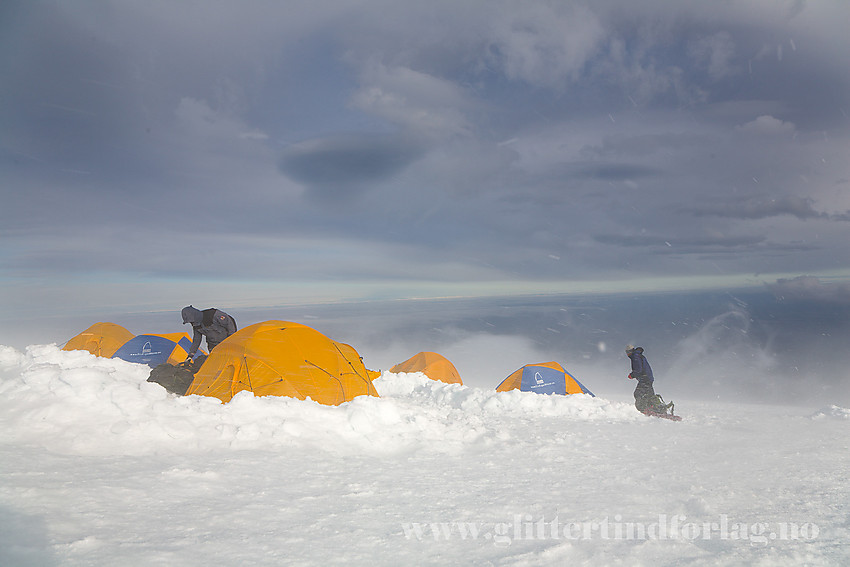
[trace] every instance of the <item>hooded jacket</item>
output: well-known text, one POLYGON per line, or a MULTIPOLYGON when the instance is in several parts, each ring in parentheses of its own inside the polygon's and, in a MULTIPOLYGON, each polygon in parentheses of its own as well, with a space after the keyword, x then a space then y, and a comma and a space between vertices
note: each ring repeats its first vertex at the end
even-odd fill
POLYGON ((631 376, 641 382, 647 382, 651 384, 654 380, 654 378, 651 367, 646 359, 643 355, 644 349, 641 347, 636 347, 628 356, 631 361, 631 365, 632 371, 631 376))
POLYGON ((207 347, 210 352, 222 341, 236 332, 237 328, 235 320, 225 312, 214 308, 207 309, 202 311, 190 305, 182 309, 183 324, 190 323, 193 329, 193 341, 189 355, 194 356, 199 349, 202 337, 206 337, 207 347))

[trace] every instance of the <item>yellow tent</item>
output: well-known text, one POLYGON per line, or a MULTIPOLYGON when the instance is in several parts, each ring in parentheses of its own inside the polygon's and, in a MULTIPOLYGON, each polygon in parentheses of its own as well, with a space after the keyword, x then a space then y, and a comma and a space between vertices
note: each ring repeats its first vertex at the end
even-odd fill
POLYGON ((367 369, 367 374, 370 381, 373 381, 378 378, 382 376, 382 372, 373 370, 367 369))
POLYGON ((409 359, 392 367, 389 371, 393 373, 406 372, 422 372, 432 380, 441 381, 450 384, 463 384, 462 380, 458 372, 452 363, 440 354, 432 352, 420 352, 409 359))
POLYGON ((93 325, 67 342, 62 350, 66 351, 77 350, 85 350, 97 356, 110 357, 125 343, 134 337, 130 331, 119 325, 107 322, 100 322, 93 325))
POLYGON ((349 345, 335 342, 316 330, 297 323, 281 321, 267 321, 246 327, 223 341, 213 350, 198 372, 186 393, 215 397, 227 403, 239 391, 248 390, 259 396, 271 395, 313 400, 326 405, 338 405, 360 395, 378 395, 356 350, 349 345))
POLYGON ((495 390, 502 392, 516 389, 544 394, 559 394, 563 395, 583 393, 595 396, 584 385, 571 375, 557 362, 547 362, 543 363, 525 365, 508 376, 495 390))

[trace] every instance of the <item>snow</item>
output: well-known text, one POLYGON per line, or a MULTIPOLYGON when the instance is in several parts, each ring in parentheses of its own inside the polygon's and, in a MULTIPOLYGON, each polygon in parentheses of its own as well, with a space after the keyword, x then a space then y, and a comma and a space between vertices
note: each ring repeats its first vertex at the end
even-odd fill
POLYGON ((226 405, 213 398, 174 396, 147 380, 147 366, 60 350, 54 345, 33 345, 22 351, 0 345, 0 565, 371 565, 842 565, 850 562, 850 497, 848 436, 850 409, 713 403, 703 400, 674 400, 684 420, 678 423, 644 417, 630 403, 582 395, 546 396, 443 384, 417 374, 384 374, 374 382, 382 398, 361 397, 335 408, 288 398, 258 397, 242 392, 226 405))

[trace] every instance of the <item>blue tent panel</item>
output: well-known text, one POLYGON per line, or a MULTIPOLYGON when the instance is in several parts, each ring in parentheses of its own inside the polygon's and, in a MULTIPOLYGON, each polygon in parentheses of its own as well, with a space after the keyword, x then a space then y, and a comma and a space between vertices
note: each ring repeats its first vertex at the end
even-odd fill
MULTIPOLYGON (((167 362, 177 344, 172 340, 162 337, 151 335, 138 335, 120 347, 112 357, 121 359, 130 362, 145 364, 154 367, 160 364, 167 362)), ((184 339, 181 339, 181 347, 184 339)), ((192 345, 189 341, 188 346, 192 345)))
POLYGON ((178 341, 178 345, 184 349, 187 353, 191 351, 192 342, 188 338, 184 336, 178 341))
POLYGON ((554 369, 542 366, 526 366, 523 370, 522 374, 520 391, 530 391, 542 394, 557 394, 566 395, 566 390, 564 378, 564 373, 554 369))

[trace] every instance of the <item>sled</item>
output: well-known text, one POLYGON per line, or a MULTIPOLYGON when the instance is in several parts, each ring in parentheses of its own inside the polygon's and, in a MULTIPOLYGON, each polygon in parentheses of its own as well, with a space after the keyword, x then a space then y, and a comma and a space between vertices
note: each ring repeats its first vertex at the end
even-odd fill
POLYGON ((636 406, 641 413, 648 416, 661 418, 676 421, 682 421, 681 417, 674 414, 674 402, 665 402, 659 394, 655 394, 636 402, 636 406))
POLYGON ((654 412, 646 410, 648 411, 641 412, 645 415, 652 417, 656 417, 673 421, 682 421, 682 417, 672 414, 654 412))

